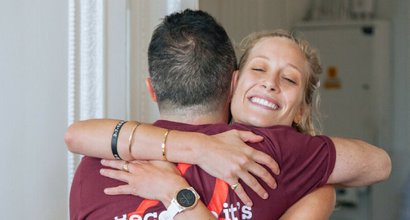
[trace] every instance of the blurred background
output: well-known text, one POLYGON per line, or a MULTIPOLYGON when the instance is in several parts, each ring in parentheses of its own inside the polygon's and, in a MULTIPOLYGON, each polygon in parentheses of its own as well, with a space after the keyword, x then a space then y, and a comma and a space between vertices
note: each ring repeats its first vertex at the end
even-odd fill
POLYGON ((0 179, 0 205, 1 219, 29 218, 34 219, 68 219, 68 194, 74 170, 81 156, 66 152, 63 136, 67 126, 76 120, 103 117, 141 120, 145 122, 153 122, 158 116, 156 105, 150 102, 143 81, 147 74, 147 48, 152 31, 164 15, 187 8, 198 9, 210 12, 225 28, 236 46, 249 32, 281 28, 291 30, 297 35, 308 40, 319 50, 324 70, 321 79, 321 107, 324 134, 360 138, 386 149, 393 160, 393 173, 388 181, 370 187, 338 190, 338 204, 331 219, 374 220, 410 219, 410 205, 406 198, 410 191, 410 160, 410 87, 410 1, 404 0, 165 0, 69 0, 65 1, 37 0, 0 0, 0 121, 1 147, 3 154, 0 165, 4 173, 0 179))

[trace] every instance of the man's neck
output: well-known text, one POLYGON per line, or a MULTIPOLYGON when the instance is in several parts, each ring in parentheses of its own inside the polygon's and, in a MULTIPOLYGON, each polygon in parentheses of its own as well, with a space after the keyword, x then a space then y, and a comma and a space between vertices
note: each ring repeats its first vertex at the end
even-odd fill
POLYGON ((195 125, 208 124, 224 123, 228 123, 229 117, 230 106, 228 102, 223 105, 215 108, 211 108, 210 106, 206 106, 200 105, 180 108, 173 106, 170 108, 160 108, 160 119, 165 120, 183 123, 195 125), (167 110, 171 108, 173 110, 167 110))
POLYGON ((205 111, 203 107, 199 106, 194 106, 196 107, 180 108, 170 111, 163 110, 165 109, 160 110, 160 119, 165 120, 184 123, 188 124, 197 125, 203 124, 228 123, 228 109, 219 110, 211 111, 205 111))
POLYGON ((228 119, 228 118, 221 115, 180 115, 160 114, 160 118, 161 120, 165 120, 183 123, 195 125, 207 124, 226 123, 227 123, 228 119))

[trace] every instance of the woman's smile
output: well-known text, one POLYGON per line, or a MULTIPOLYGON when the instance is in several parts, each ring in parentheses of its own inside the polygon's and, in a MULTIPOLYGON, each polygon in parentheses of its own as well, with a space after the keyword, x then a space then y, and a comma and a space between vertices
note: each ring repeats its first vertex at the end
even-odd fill
POLYGON ((234 84, 235 88, 231 104, 231 110, 234 120, 239 123, 263 127, 275 125, 291 125, 302 113, 303 100, 304 96, 304 87, 308 70, 308 64, 304 55, 298 46, 292 41, 283 37, 268 37, 259 41, 250 51, 248 59, 241 69, 235 75, 234 84))
POLYGON ((254 96, 253 96, 249 98, 249 101, 254 104, 258 106, 260 106, 266 109, 271 110, 277 110, 279 109, 279 105, 272 99, 270 98, 266 98, 254 96))

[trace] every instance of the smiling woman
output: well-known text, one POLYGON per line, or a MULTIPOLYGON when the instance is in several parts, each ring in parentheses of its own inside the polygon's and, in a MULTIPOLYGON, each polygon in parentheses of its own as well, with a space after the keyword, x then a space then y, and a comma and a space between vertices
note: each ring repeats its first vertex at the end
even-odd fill
POLYGON ((231 111, 236 122, 264 127, 275 124, 286 125, 291 125, 300 131, 305 133, 312 134, 316 133, 313 123, 313 118, 315 107, 311 103, 317 103, 316 89, 321 71, 320 65, 315 51, 306 43, 292 37, 292 35, 284 31, 279 30, 274 32, 263 32, 250 35, 245 43, 245 51, 240 61, 239 70, 235 74, 236 79, 234 84, 236 88, 232 98, 231 111))

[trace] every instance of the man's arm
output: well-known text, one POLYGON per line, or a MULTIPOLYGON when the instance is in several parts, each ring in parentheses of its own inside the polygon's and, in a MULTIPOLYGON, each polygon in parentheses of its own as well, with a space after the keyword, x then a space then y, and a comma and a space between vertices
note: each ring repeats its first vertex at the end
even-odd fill
MULTIPOLYGON (((116 160, 102 160, 103 165, 115 169, 103 169, 99 172, 104 176, 124 182, 126 184, 115 187, 105 189, 104 192, 109 195, 129 194, 142 197, 146 199, 155 200, 159 200, 166 207, 168 207, 178 190, 190 187, 189 183, 181 176, 175 165, 164 161, 134 161, 128 164, 127 168, 129 172, 120 171, 124 165, 124 161, 116 160)), ((206 220, 217 219, 207 208, 201 200, 199 200, 195 207, 177 214, 174 218, 176 220, 191 219, 206 220)))
MULTIPOLYGON (((166 155, 168 160, 172 162, 177 162, 195 164, 199 166, 211 175, 221 179, 231 185, 237 183, 239 179, 252 188, 257 194, 263 198, 267 197, 267 192, 260 184, 253 175, 258 176, 272 188, 276 188, 276 183, 273 177, 262 165, 269 167, 276 175, 280 172, 277 164, 269 155, 248 146, 243 142, 256 142, 264 139, 250 132, 239 131, 233 130, 212 136, 205 135, 200 133, 190 132, 183 132, 172 130, 169 134, 166 143, 166 155)), ((115 127, 119 121, 107 119, 93 119, 73 123, 68 129, 65 135, 65 141, 70 151, 89 156, 108 159, 114 159, 111 149, 111 138, 115 127)), ((135 131, 133 135, 131 148, 129 148, 129 138, 137 122, 126 122, 120 130, 117 145, 119 154, 122 159, 130 161, 135 159, 152 160, 163 160, 161 144, 164 140, 165 129, 146 124, 140 125, 135 131)), ((253 204, 241 186, 235 191, 244 203, 249 204, 253 204)))
POLYGON ((326 185, 321 187, 305 196, 292 206, 281 216, 280 220, 297 220, 301 219, 306 220, 327 220, 331 215, 335 206, 336 202, 336 196, 334 187, 330 185, 326 185))
POLYGON ((388 179, 391 172, 391 161, 387 152, 382 149, 360 140, 341 138, 331 137, 336 149, 336 161, 334 169, 328 180, 327 184, 335 184, 348 187, 357 186, 363 186, 373 184, 388 179))

